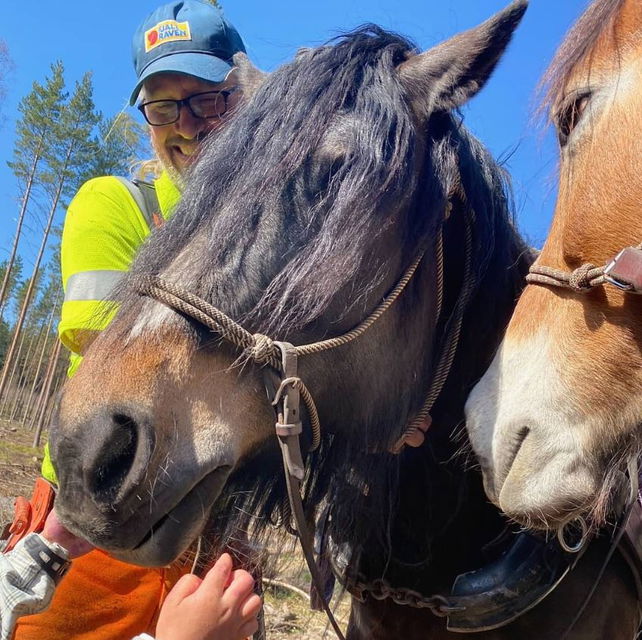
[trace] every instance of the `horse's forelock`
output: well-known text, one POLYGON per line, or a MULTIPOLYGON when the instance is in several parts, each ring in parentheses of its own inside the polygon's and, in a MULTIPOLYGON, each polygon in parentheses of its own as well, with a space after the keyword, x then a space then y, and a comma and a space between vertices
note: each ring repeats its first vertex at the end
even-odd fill
POLYGON ((568 81, 579 63, 581 63, 592 50, 602 34, 614 29, 617 17, 625 4, 626 0, 594 0, 591 4, 569 31, 546 72, 542 80, 540 87, 543 97, 543 109, 549 109, 555 106, 563 97, 568 81))
POLYGON ((136 263, 136 271, 156 271, 170 263, 200 228, 207 227, 210 239, 207 255, 201 260, 204 270, 217 271, 233 252, 247 255, 256 237, 257 217, 278 209, 289 218, 290 243, 295 249, 308 242, 305 261, 294 256, 280 272, 269 274, 270 288, 259 301, 248 296, 251 307, 234 307, 246 317, 250 311, 257 317, 276 317, 266 311, 275 307, 292 310, 282 322, 304 324, 319 316, 335 293, 351 279, 362 261, 367 239, 385 227, 387 208, 381 206, 383 200, 394 201, 413 188, 413 154, 415 150, 411 114, 394 71, 397 64, 415 49, 409 41, 374 26, 366 26, 323 47, 309 51, 270 75, 230 123, 207 144, 170 227, 136 263), (316 155, 338 123, 349 134, 351 147, 345 149, 345 157, 333 167, 332 180, 317 203, 286 207, 282 203, 296 198, 297 181, 310 163, 320 163, 316 155), (333 278, 314 279, 320 268, 331 271, 333 278))

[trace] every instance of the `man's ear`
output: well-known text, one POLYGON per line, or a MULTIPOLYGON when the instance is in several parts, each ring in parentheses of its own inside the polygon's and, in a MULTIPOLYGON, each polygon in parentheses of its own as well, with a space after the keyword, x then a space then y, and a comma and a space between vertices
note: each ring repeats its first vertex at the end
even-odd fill
POLYGON ((477 27, 457 35, 450 39, 423 53, 413 56, 398 66, 399 77, 407 92, 415 111, 421 116, 427 117, 435 111, 444 111, 459 107, 475 95, 484 85, 494 70, 511 39, 527 8, 528 0, 517 0, 505 9, 477 27))
POLYGON ((252 64, 247 55, 240 51, 233 56, 233 62, 238 71, 240 85, 246 98, 250 99, 263 83, 268 74, 260 70, 252 64))

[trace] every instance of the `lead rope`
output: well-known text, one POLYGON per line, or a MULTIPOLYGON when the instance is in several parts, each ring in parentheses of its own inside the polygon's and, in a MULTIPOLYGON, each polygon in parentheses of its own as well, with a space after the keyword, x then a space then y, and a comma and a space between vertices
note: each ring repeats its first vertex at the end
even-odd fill
POLYGON ((312 582, 320 596, 321 604, 332 627, 340 640, 346 639, 325 597, 323 580, 314 556, 314 548, 313 537, 307 524, 301 494, 301 484, 305 476, 305 470, 299 437, 302 432, 302 424, 299 404, 300 396, 299 389, 291 384, 284 384, 289 378, 298 379, 298 355, 294 346, 285 342, 274 343, 282 354, 282 368, 285 378, 273 401, 277 412, 276 431, 282 455, 288 498, 302 550, 311 575, 312 582))
MULTIPOLYGON (((465 309, 472 291, 472 235, 473 219, 466 217, 465 243, 465 262, 462 286, 460 294, 454 309, 452 322, 446 338, 445 345, 440 357, 423 404, 402 435, 391 448, 391 453, 399 454, 410 437, 419 430, 421 425, 428 419, 435 403, 441 392, 452 367, 459 342, 465 309)), ((440 233, 438 248, 438 283, 439 287, 438 308, 438 319, 441 315, 444 285, 443 280, 443 237, 440 233)))

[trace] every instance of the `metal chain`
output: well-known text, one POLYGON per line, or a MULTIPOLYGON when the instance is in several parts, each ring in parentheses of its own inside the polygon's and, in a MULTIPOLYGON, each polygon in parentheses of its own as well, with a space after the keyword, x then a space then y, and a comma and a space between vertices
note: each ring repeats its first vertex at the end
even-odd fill
POLYGON ((367 596, 379 601, 390 599, 398 605, 421 609, 428 609, 435 615, 439 617, 446 617, 452 613, 461 609, 445 596, 439 594, 424 596, 417 591, 407 588, 395 588, 383 579, 378 579, 368 582, 356 581, 345 587, 351 595, 361 602, 365 602, 367 596))

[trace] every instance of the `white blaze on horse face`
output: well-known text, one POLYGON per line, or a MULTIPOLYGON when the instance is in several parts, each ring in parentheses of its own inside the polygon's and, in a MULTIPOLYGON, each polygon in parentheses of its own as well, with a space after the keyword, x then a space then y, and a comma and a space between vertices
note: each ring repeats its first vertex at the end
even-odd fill
MULTIPOLYGON (((160 274, 161 279, 165 280, 186 290, 191 292, 190 286, 195 273, 201 273, 203 256, 207 256, 207 234, 200 231, 160 274)), ((134 340, 144 335, 168 329, 179 329, 184 322, 180 314, 170 306, 149 298, 142 301, 143 307, 132 326, 129 336, 129 340, 134 340)))
POLYGON ((482 468, 487 495, 508 515, 524 524, 537 526, 566 521, 576 509, 585 509, 600 488, 583 457, 582 430, 591 427, 576 423, 577 415, 568 398, 568 391, 563 378, 555 369, 555 350, 547 330, 543 329, 530 338, 516 343, 504 342, 488 371, 472 391, 466 406, 467 427, 471 442, 482 468))
POLYGON ((150 299, 143 302, 144 307, 136 319, 129 333, 128 342, 133 340, 142 338, 146 333, 150 333, 158 330, 164 327, 169 327, 172 323, 177 324, 178 316, 174 310, 167 306, 154 300, 150 299))

